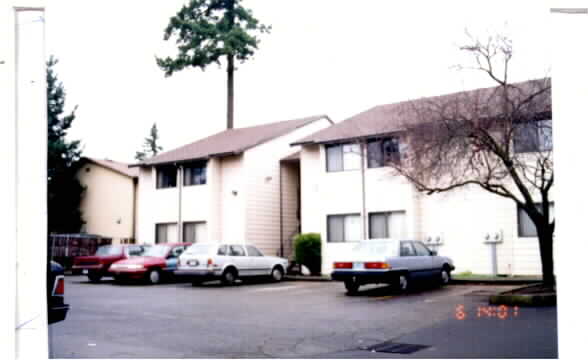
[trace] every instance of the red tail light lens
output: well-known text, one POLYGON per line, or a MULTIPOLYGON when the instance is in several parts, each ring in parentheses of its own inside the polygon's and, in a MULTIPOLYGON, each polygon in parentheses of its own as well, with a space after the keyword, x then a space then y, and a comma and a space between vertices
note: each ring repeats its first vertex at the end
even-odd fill
POLYGON ((56 280, 55 290, 54 291, 54 295, 64 295, 64 278, 62 277, 58 277, 56 280))
POLYGON ((366 269, 388 269, 389 267, 388 263, 382 262, 367 262, 363 264, 366 269))
POLYGON ((213 259, 211 258, 210 257, 207 261, 207 267, 212 267, 214 266, 213 259))
POLYGON ((354 265, 350 262, 335 262, 334 264, 334 268, 337 269, 351 269, 353 266, 354 265))

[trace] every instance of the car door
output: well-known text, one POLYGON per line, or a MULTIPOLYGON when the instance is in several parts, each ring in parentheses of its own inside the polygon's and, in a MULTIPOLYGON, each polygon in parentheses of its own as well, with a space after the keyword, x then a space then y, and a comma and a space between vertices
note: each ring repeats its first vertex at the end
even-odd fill
POLYGON ((166 265, 164 269, 163 270, 172 272, 176 270, 179 256, 180 256, 185 249, 185 246, 174 246, 169 252, 166 258, 166 265))
POLYGON ((392 266, 397 268, 404 269, 411 273, 416 270, 417 266, 416 252, 411 242, 409 241, 400 241, 399 257, 395 262, 396 266, 392 265, 392 266))
POLYGON ((229 245, 229 254, 232 262, 237 268, 239 276, 247 276, 251 275, 251 268, 250 259, 246 255, 245 248, 241 245, 229 245))
POLYGON ((251 245, 246 245, 247 256, 248 256, 251 268, 251 275, 269 275, 271 271, 271 267, 272 265, 271 260, 263 256, 263 254, 255 247, 251 245))
POLYGON ((430 251, 425 245, 418 241, 413 241, 412 243, 416 252, 416 265, 415 270, 418 274, 418 277, 424 279, 433 277, 434 275, 433 259, 430 251))

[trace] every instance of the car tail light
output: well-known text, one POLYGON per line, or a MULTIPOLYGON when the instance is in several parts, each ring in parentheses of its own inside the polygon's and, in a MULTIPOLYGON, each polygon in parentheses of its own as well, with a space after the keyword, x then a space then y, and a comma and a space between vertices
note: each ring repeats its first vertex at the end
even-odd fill
POLYGON ((59 295, 63 296, 64 294, 64 277, 62 276, 58 276, 56 279, 53 295, 59 295))
POLYGON ((209 258, 207 261, 207 267, 213 267, 214 265, 212 258, 209 258))
POLYGON ((353 266, 354 265, 350 262, 335 262, 334 264, 334 268, 337 269, 351 269, 353 266))
POLYGON ((387 269, 390 267, 388 263, 382 262, 365 262, 364 264, 364 268, 369 269, 387 269))

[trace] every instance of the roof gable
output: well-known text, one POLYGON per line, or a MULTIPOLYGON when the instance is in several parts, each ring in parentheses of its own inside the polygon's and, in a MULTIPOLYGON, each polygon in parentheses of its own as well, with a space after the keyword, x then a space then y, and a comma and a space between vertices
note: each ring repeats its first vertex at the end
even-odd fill
MULTIPOLYGON (((481 104, 488 105, 485 110, 488 116, 497 115, 499 104, 493 104, 497 97, 492 95, 498 87, 490 87, 442 95, 411 100, 390 104, 376 106, 332 126, 305 137, 291 145, 316 144, 323 144, 377 136, 403 131, 403 124, 419 122, 421 117, 419 113, 432 103, 439 104, 447 104, 458 101, 462 98, 469 98, 464 100, 464 104, 468 101, 477 101, 481 104)), ((531 90, 539 86, 550 85, 550 78, 525 81, 514 84, 524 90, 531 90)), ((550 92, 544 95, 545 111, 551 111, 551 97, 550 92)), ((468 112, 467 106, 461 105, 459 111, 468 112)))
POLYGON ((119 162, 108 159, 104 159, 104 160, 86 157, 81 159, 84 161, 91 162, 98 165, 118 173, 132 178, 136 178, 139 174, 138 169, 128 167, 131 164, 119 162))
POLYGON ((321 119, 325 118, 330 121, 327 115, 319 115, 310 117, 242 128, 229 129, 172 150, 160 154, 133 166, 148 166, 178 162, 182 162, 213 157, 232 155, 240 154, 249 149, 286 134, 299 128, 321 119))

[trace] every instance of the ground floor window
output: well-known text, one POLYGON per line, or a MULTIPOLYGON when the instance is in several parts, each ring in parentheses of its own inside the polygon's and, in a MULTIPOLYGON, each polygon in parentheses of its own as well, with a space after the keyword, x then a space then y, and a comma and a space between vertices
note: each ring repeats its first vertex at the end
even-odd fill
POLYGON ((177 223, 160 223, 156 225, 156 232, 155 243, 157 244, 161 243, 176 242, 178 238, 177 229, 177 223))
POLYGON ((382 238, 398 240, 406 240, 406 211, 392 211, 390 212, 375 212, 369 214, 369 239, 375 239, 382 238))
POLYGON ((342 215, 327 215, 327 242, 348 242, 359 241, 361 238, 361 222, 359 214, 346 214, 342 215))
POLYGON ((202 242, 206 240, 206 222, 183 222, 183 241, 186 242, 194 243, 198 242, 202 242))
MULTIPOLYGON (((535 225, 525 211, 520 207, 518 207, 518 237, 538 237, 536 226, 535 225)), ((552 201, 549 205, 550 223, 554 218, 554 204, 552 201)), ((536 206, 541 213, 541 204, 537 203, 536 202, 536 206)))

